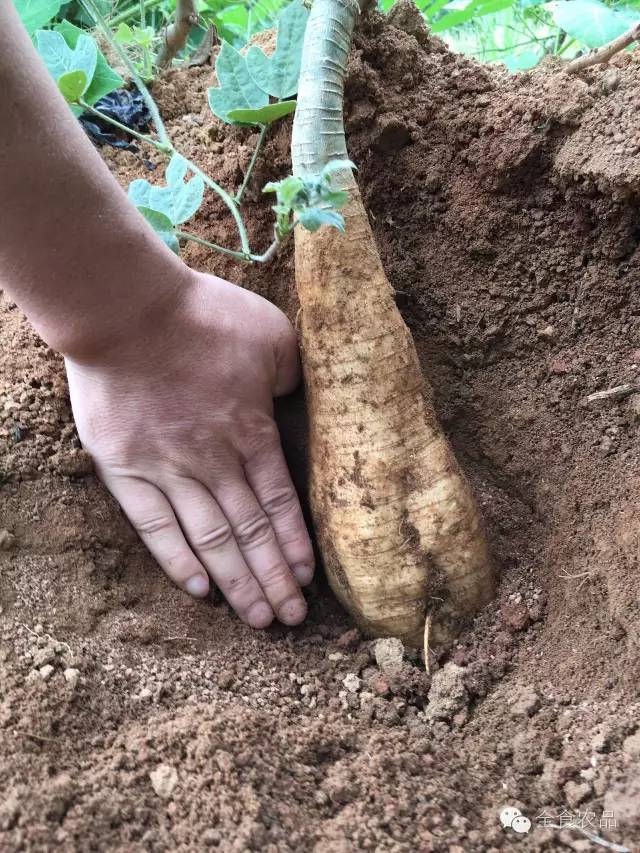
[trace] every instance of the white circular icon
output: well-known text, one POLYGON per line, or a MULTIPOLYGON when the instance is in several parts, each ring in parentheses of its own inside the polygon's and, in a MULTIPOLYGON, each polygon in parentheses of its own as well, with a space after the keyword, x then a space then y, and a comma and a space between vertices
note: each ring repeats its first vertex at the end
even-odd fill
POLYGON ((512 819, 511 827, 515 832, 523 834, 528 832, 531 828, 531 822, 529 818, 521 814, 519 814, 512 819))
POLYGON ((515 807, 506 807, 501 810, 500 815, 500 820, 502 824, 505 828, 511 827, 513 822, 516 817, 522 816, 520 810, 515 807))
POLYGON ((521 813, 517 807, 507 806, 500 811, 499 818, 504 828, 510 828, 520 834, 524 834, 530 831, 532 825, 530 819, 521 813))

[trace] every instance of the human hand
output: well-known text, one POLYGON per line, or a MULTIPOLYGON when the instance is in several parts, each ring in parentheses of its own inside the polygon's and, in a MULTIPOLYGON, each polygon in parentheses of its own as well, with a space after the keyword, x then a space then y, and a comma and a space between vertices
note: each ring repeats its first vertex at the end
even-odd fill
POLYGON ((300 586, 311 582, 314 567, 312 547, 284 458, 273 414, 272 398, 292 391, 300 380, 295 332, 280 310, 260 297, 215 277, 187 271, 185 286, 131 333, 131 340, 87 362, 66 359, 73 410, 81 442, 93 457, 97 473, 117 500, 147 547, 172 580, 195 597, 207 595, 210 576, 240 617, 254 628, 266 628, 275 616, 286 625, 300 624, 307 612, 300 586))

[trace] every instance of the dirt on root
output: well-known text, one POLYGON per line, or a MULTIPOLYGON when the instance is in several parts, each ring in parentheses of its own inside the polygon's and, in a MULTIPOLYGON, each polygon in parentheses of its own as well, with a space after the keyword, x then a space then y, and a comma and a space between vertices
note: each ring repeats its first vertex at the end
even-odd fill
MULTIPOLYGON (((238 623, 222 601, 191 601, 164 579, 94 475, 74 433, 61 360, 37 339, 13 303, 0 301, 0 823, 0 850, 157 851, 216 849, 227 851, 443 851, 447 853, 603 849, 567 822, 634 850, 640 848, 640 526, 640 249, 640 52, 572 77, 553 62, 518 76, 450 54, 402 3, 388 22, 374 13, 363 22, 350 60, 346 112, 348 143, 386 269, 413 334, 443 422, 483 507, 502 578, 498 596, 429 678, 409 651, 400 663, 396 646, 362 641, 320 581, 310 592, 310 615, 304 627, 254 632, 238 623), (498 814, 505 805, 519 808, 533 823, 527 834, 502 827, 498 814), (600 400, 589 395, 618 388, 600 400)), ((209 114, 204 95, 214 72, 196 68, 166 74, 154 88, 176 143, 228 188, 239 185, 256 135, 223 125, 209 114)), ((271 298, 294 318, 296 306, 290 250, 269 267, 248 269, 191 245, 185 255, 192 265, 227 277, 271 298)), ((272 131, 249 192, 246 213, 253 247, 269 243, 272 216, 259 188, 288 172, 289 123, 272 131)), ((283 404, 283 433, 299 483, 304 489, 304 410, 300 397, 283 404)), ((197 233, 229 246, 236 240, 227 213, 211 196, 193 226, 197 233)), ((149 153, 103 152, 119 181, 162 175, 149 169, 149 153)))

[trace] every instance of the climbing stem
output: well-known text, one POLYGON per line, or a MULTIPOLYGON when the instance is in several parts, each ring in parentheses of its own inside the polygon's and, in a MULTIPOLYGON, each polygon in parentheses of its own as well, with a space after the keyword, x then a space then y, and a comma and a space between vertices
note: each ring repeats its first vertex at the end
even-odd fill
MULTIPOLYGON (((109 26, 99 10, 94 0, 80 0, 81 5, 93 19, 102 32, 112 48, 122 60, 144 100, 150 113, 161 143, 165 147, 161 148, 156 141, 150 138, 144 139, 167 153, 177 153, 170 139, 155 102, 149 91, 126 52, 115 39, 109 26)), ((200 175, 207 186, 219 195, 230 211, 236 223, 239 233, 241 243, 242 253, 248 256, 250 255, 247 233, 238 208, 232 197, 219 185, 194 163, 185 157, 185 161, 194 173, 200 175)))
MULTIPOLYGON (((113 17, 108 21, 112 27, 116 27, 121 23, 129 21, 132 18, 141 13, 143 9, 148 10, 160 5, 164 0, 140 0, 140 3, 135 3, 113 17)), ((141 27, 144 28, 145 24, 141 16, 141 27)))
POLYGON ((264 142, 268 129, 268 125, 262 125, 255 149, 247 169, 244 176, 243 182, 234 199, 237 204, 240 205, 245 191, 250 180, 260 151, 264 142))
POLYGON ((202 178, 205 184, 219 195, 225 203, 233 216, 237 226, 241 242, 242 252, 246 255, 250 255, 249 243, 247 234, 242 217, 236 204, 232 197, 217 183, 194 163, 182 155, 191 170, 202 178))
POLYGON ((145 84, 127 53, 114 37, 111 28, 102 15, 94 0, 79 0, 84 9, 92 17, 111 47, 126 67, 133 81, 144 99, 161 142, 170 143, 168 134, 159 112, 158 107, 145 84))
POLYGON ((274 240, 265 252, 260 255, 248 253, 233 251, 206 240, 188 232, 180 231, 176 231, 174 235, 180 239, 188 240, 217 251, 241 261, 248 262, 264 263, 270 261, 276 254, 280 245, 280 240, 274 240))
POLYGON ((182 231, 175 231, 175 236, 180 239, 188 240, 217 251, 241 261, 247 262, 251 262, 251 255, 249 254, 228 249, 219 245, 206 240, 188 232, 182 231))
POLYGON ((83 99, 79 99, 77 103, 86 111, 94 115, 109 124, 117 128, 123 132, 141 141, 152 145, 164 154, 172 154, 174 151, 173 146, 155 139, 149 135, 141 133, 121 123, 87 103, 83 99))

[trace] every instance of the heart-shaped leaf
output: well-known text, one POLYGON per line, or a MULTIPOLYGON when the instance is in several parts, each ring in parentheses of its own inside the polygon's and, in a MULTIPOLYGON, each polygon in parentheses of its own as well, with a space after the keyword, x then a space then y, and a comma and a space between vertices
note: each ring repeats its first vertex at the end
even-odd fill
POLYGON ((39 53, 56 82, 64 75, 70 72, 83 71, 88 82, 92 81, 96 68, 98 51, 95 41, 85 34, 79 35, 75 48, 71 49, 60 32, 40 30, 36 33, 36 45, 39 53))
POLYGON ((88 85, 88 81, 85 72, 80 70, 65 73, 58 78, 58 89, 68 103, 75 103, 82 97, 88 85))
POLYGON ((203 179, 199 175, 195 175, 187 181, 184 180, 188 171, 188 164, 180 155, 176 154, 172 157, 165 176, 167 183, 165 187, 154 186, 144 179, 138 179, 129 184, 128 195, 130 199, 136 206, 150 209, 162 214, 175 226, 183 223, 192 218, 199 208, 202 202, 205 187, 203 179))
MULTIPOLYGON (((100 99, 114 90, 124 85, 124 79, 110 67, 102 52, 98 50, 95 72, 84 95, 84 100, 91 105, 95 104, 100 99)), ((83 35, 82 30, 66 20, 55 26, 54 30, 62 35, 68 45, 72 50, 76 47, 79 37, 83 35)))
POLYGON ((267 57, 261 49, 255 45, 249 48, 246 58, 247 67, 255 83, 268 94, 281 100, 292 97, 297 91, 302 55, 303 40, 309 13, 301 0, 295 0, 279 15, 276 48, 271 57, 267 57))
POLYGON ((248 70, 245 58, 227 42, 224 42, 216 60, 216 73, 220 86, 208 89, 208 97, 210 108, 216 116, 228 123, 232 123, 228 116, 230 111, 240 109, 256 109, 267 105, 269 99, 267 94, 255 84, 248 70))
POLYGON ((231 110, 228 114, 228 119, 232 122, 241 124, 258 125, 267 125, 295 111, 297 101, 293 100, 270 104, 257 109, 241 109, 231 110))

